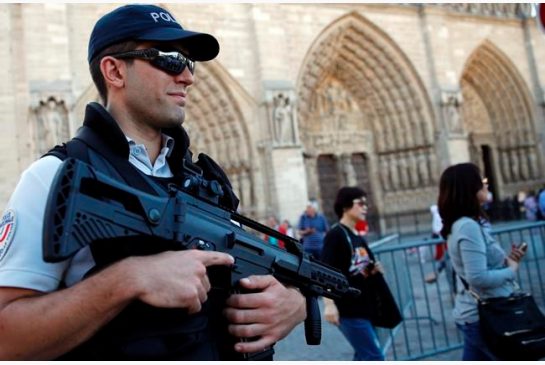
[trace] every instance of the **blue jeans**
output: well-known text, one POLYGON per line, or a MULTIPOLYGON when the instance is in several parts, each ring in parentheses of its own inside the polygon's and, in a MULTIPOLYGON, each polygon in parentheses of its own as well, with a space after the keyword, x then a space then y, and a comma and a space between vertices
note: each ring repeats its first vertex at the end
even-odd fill
POLYGON ((351 345, 355 351, 353 359, 355 361, 369 360, 382 361, 384 360, 384 356, 380 347, 380 344, 374 328, 369 320, 361 318, 356 318, 340 317, 340 324, 339 328, 351 345))
POLYGON ((480 326, 480 322, 478 321, 473 323, 467 323, 463 325, 456 324, 459 329, 463 332, 464 342, 463 356, 462 361, 496 361, 500 359, 493 355, 485 343, 481 335, 480 326))

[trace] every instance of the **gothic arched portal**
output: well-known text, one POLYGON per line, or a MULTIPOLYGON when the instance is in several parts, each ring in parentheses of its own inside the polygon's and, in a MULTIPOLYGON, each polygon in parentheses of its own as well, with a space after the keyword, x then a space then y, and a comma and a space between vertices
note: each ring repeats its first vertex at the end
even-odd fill
POLYGON ((196 78, 198 82, 192 86, 189 95, 185 127, 191 138, 191 149, 196 157, 201 151, 211 156, 226 172, 240 201, 241 211, 249 215, 256 215, 257 205, 254 190, 254 172, 252 168, 252 159, 254 142, 251 140, 243 114, 235 97, 233 88, 228 86, 225 81, 228 77, 227 72, 218 64, 214 62, 200 64, 196 71, 196 78))
MULTIPOLYGON (((429 99, 424 87, 412 64, 391 38, 358 14, 349 14, 332 23, 316 40, 307 55, 297 85, 299 97, 299 135, 305 149, 305 156, 309 166, 316 166, 315 159, 321 155, 350 155, 357 153, 369 155, 368 167, 371 187, 379 211, 385 212, 423 208, 436 182, 437 173, 434 139, 433 113, 429 99)), ((331 201, 324 201, 324 196, 331 196, 331 192, 320 192, 318 187, 309 184, 309 194, 322 198, 322 206, 331 205, 331 201)), ((320 181, 310 176, 309 181, 320 181)), ((336 159, 340 163, 344 160, 340 157, 336 159)), ((341 185, 350 181, 340 181, 341 185)))
POLYGON ((482 171, 489 173, 493 184, 492 188, 496 195, 511 195, 517 192, 521 186, 528 186, 529 182, 538 180, 542 175, 539 169, 537 142, 533 119, 531 98, 528 88, 516 68, 503 52, 490 42, 486 41, 474 51, 468 60, 463 71, 460 82, 463 96, 462 113, 465 129, 469 136, 471 160, 480 166, 482 171))

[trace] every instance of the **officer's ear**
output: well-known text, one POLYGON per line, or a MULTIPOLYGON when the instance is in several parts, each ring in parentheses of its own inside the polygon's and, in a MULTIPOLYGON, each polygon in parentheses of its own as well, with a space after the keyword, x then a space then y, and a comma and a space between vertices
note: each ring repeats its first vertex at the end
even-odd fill
POLYGON ((123 61, 110 56, 106 56, 101 59, 100 64, 100 69, 107 87, 121 88, 125 86, 126 78, 126 72, 127 64, 123 61))

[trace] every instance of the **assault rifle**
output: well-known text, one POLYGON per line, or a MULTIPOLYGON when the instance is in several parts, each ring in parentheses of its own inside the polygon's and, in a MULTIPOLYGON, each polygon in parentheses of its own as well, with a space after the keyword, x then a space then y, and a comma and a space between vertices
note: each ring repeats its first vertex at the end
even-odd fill
POLYGON ((223 193, 221 185, 216 181, 206 181, 198 171, 187 169, 188 173, 182 190, 171 184, 163 190, 164 196, 155 196, 130 187, 99 172, 86 163, 70 158, 63 162, 55 177, 48 197, 45 215, 43 235, 43 257, 46 262, 57 262, 70 258, 79 250, 95 241, 116 238, 149 237, 151 241, 169 241, 178 250, 193 249, 220 251, 232 255, 236 261, 230 269, 229 288, 235 290, 239 280, 253 274, 271 274, 284 284, 297 287, 307 299, 307 318, 305 322, 305 335, 308 345, 321 344, 321 324, 317 296, 336 298, 360 295, 359 290, 350 287, 346 277, 335 269, 324 264, 305 253, 298 241, 250 219, 218 205, 219 198, 223 193), (269 244, 257 236, 243 229, 241 225, 282 240, 285 244, 285 250, 269 244))

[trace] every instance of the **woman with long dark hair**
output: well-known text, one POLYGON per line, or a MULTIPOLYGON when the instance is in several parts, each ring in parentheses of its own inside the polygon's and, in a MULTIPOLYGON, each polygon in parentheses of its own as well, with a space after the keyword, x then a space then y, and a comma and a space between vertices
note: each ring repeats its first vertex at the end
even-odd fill
MULTIPOLYGON (((512 294, 514 289, 513 281, 521 259, 526 252, 514 247, 508 256, 500 245, 490 234, 490 230, 486 228, 487 219, 481 205, 487 200, 488 190, 487 180, 481 176, 479 168, 470 162, 449 166, 443 173, 440 180, 438 205, 443 224, 441 235, 447 240, 449 253, 453 268, 459 277, 467 283, 470 289, 482 298, 495 297, 506 297, 512 294)), ((453 313, 457 326, 463 332, 464 338, 463 360, 499 360, 491 352, 484 342, 480 333, 477 301, 465 288, 463 283, 459 283, 453 313)))

